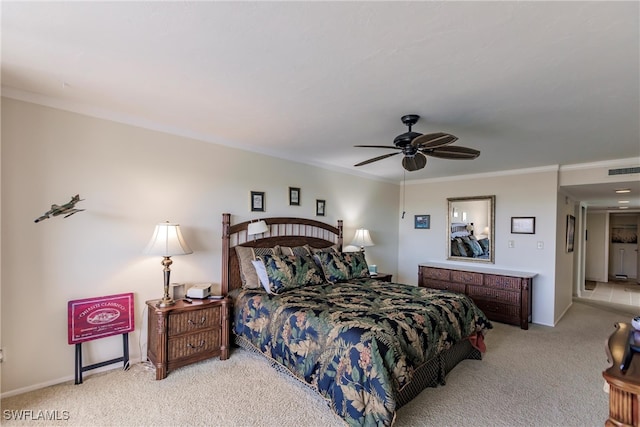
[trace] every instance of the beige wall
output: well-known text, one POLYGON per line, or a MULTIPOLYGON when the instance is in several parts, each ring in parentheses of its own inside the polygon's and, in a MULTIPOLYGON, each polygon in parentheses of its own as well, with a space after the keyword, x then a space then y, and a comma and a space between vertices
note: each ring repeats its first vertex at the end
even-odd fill
POLYGON ((555 302, 554 309, 554 324, 561 318, 572 303, 573 292, 575 288, 575 283, 578 272, 577 268, 582 250, 581 231, 579 208, 576 203, 560 191, 557 195, 557 228, 555 245, 557 254, 556 263, 556 282, 554 298, 555 302), (575 219, 574 249, 572 253, 567 251, 567 215, 573 215, 575 219))
MULTIPOLYGON (((446 228, 447 198, 486 195, 495 195, 495 268, 534 272, 539 275, 534 278, 532 316, 533 322, 546 325, 554 325, 557 319, 554 315, 555 286, 557 167, 474 177, 444 181, 438 180, 408 183, 406 187, 406 214, 399 227, 399 277, 402 282, 417 283, 418 264, 427 261, 446 261, 448 245, 446 228), (510 234, 512 216, 532 216, 536 218, 536 234, 510 234), (414 215, 431 214, 431 228, 427 230, 414 229, 414 215), (508 248, 508 240, 513 240, 514 248, 508 248), (542 242, 544 249, 537 249, 538 242, 542 242)), ((452 261, 451 265, 470 265, 465 262, 452 261)))
MULTIPOLYGON (((163 279, 160 258, 141 255, 156 223, 167 220, 180 223, 186 240, 195 252, 191 255, 173 258, 171 282, 219 282, 221 267, 221 213, 232 212, 234 222, 257 217, 249 212, 249 191, 266 191, 266 212, 260 216, 294 216, 315 219, 315 198, 327 200, 325 222, 345 221, 345 240, 348 244, 358 226, 369 228, 376 246, 367 249, 367 261, 378 264, 378 270, 396 274, 398 246, 397 225, 399 186, 352 176, 257 154, 18 101, 2 97, 2 272, 2 347, 5 353, 1 390, 4 395, 35 388, 73 378, 74 348, 67 343, 67 301, 75 299, 134 291, 136 302, 136 331, 130 335, 131 356, 134 361, 146 352, 145 300, 161 297, 163 279), (76 206, 87 210, 68 218, 51 218, 35 225, 34 220, 54 203, 66 203, 77 192, 84 200, 76 206), (301 187, 301 207, 288 206, 288 186, 301 187)), ((85 365, 121 356, 121 337, 112 337, 84 344, 85 365)))
POLYGON ((585 279, 589 280, 607 282, 608 278, 607 272, 608 268, 608 256, 607 258, 609 237, 608 226, 608 212, 588 212, 586 228, 588 234, 586 245, 585 279))

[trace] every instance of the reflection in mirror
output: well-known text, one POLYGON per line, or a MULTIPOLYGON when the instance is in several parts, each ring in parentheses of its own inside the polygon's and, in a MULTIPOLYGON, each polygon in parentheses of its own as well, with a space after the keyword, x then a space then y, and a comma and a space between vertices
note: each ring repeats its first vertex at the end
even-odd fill
POLYGON ((487 196, 448 198, 447 245, 447 259, 463 261, 494 263, 494 247, 495 195, 487 196))

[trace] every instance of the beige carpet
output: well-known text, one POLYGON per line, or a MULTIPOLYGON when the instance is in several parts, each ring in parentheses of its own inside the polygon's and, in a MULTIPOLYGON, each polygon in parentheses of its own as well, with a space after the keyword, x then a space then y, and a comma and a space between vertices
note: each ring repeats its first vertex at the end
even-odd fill
MULTIPOLYGON (((486 339, 488 351, 482 361, 470 360, 463 362, 448 375, 446 386, 425 390, 414 400, 399 410, 394 426, 602 426, 608 415, 608 396, 603 390, 602 371, 608 366, 604 348, 606 339, 613 332, 615 321, 630 321, 632 315, 615 309, 584 303, 575 303, 555 328, 532 325, 528 331, 498 323, 486 339)), ((303 426, 339 426, 344 425, 315 393, 297 382, 275 371, 260 357, 235 348, 228 361, 211 360, 175 370, 165 380, 155 381, 153 372, 140 363, 127 372, 119 370, 85 377, 84 385, 66 383, 2 400, 2 425, 49 426, 303 426), (7 412, 12 410, 53 411, 68 411, 68 421, 16 421, 7 419, 7 412)))

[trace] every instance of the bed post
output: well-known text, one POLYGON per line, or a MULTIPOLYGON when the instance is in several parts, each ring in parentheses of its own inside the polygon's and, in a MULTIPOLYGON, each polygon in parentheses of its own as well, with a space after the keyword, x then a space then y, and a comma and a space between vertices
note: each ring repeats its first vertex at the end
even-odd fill
POLYGON ((227 295, 229 290, 229 261, 230 237, 229 233, 230 221, 230 213, 223 213, 222 230, 222 260, 221 283, 221 291, 222 295, 227 295))
POLYGON ((340 251, 342 251, 343 247, 343 220, 338 220, 338 243, 340 251))

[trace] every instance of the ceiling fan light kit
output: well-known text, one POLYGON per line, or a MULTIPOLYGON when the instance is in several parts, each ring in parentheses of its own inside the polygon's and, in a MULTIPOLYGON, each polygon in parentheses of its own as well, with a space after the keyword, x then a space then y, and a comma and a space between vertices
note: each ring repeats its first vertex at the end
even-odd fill
POLYGON ((381 148, 399 150, 399 151, 383 155, 366 160, 355 165, 356 167, 361 166, 399 154, 403 153, 402 166, 408 171, 413 171, 422 169, 426 166, 427 160, 426 156, 447 159, 466 160, 475 159, 480 155, 480 151, 471 148, 449 145, 459 140, 456 136, 446 133, 441 132, 426 134, 422 134, 412 131, 412 126, 416 124, 421 116, 412 114, 403 116, 401 120, 408 127, 408 131, 397 136, 394 140, 394 146, 374 145, 355 145, 355 147, 376 148, 381 148))

